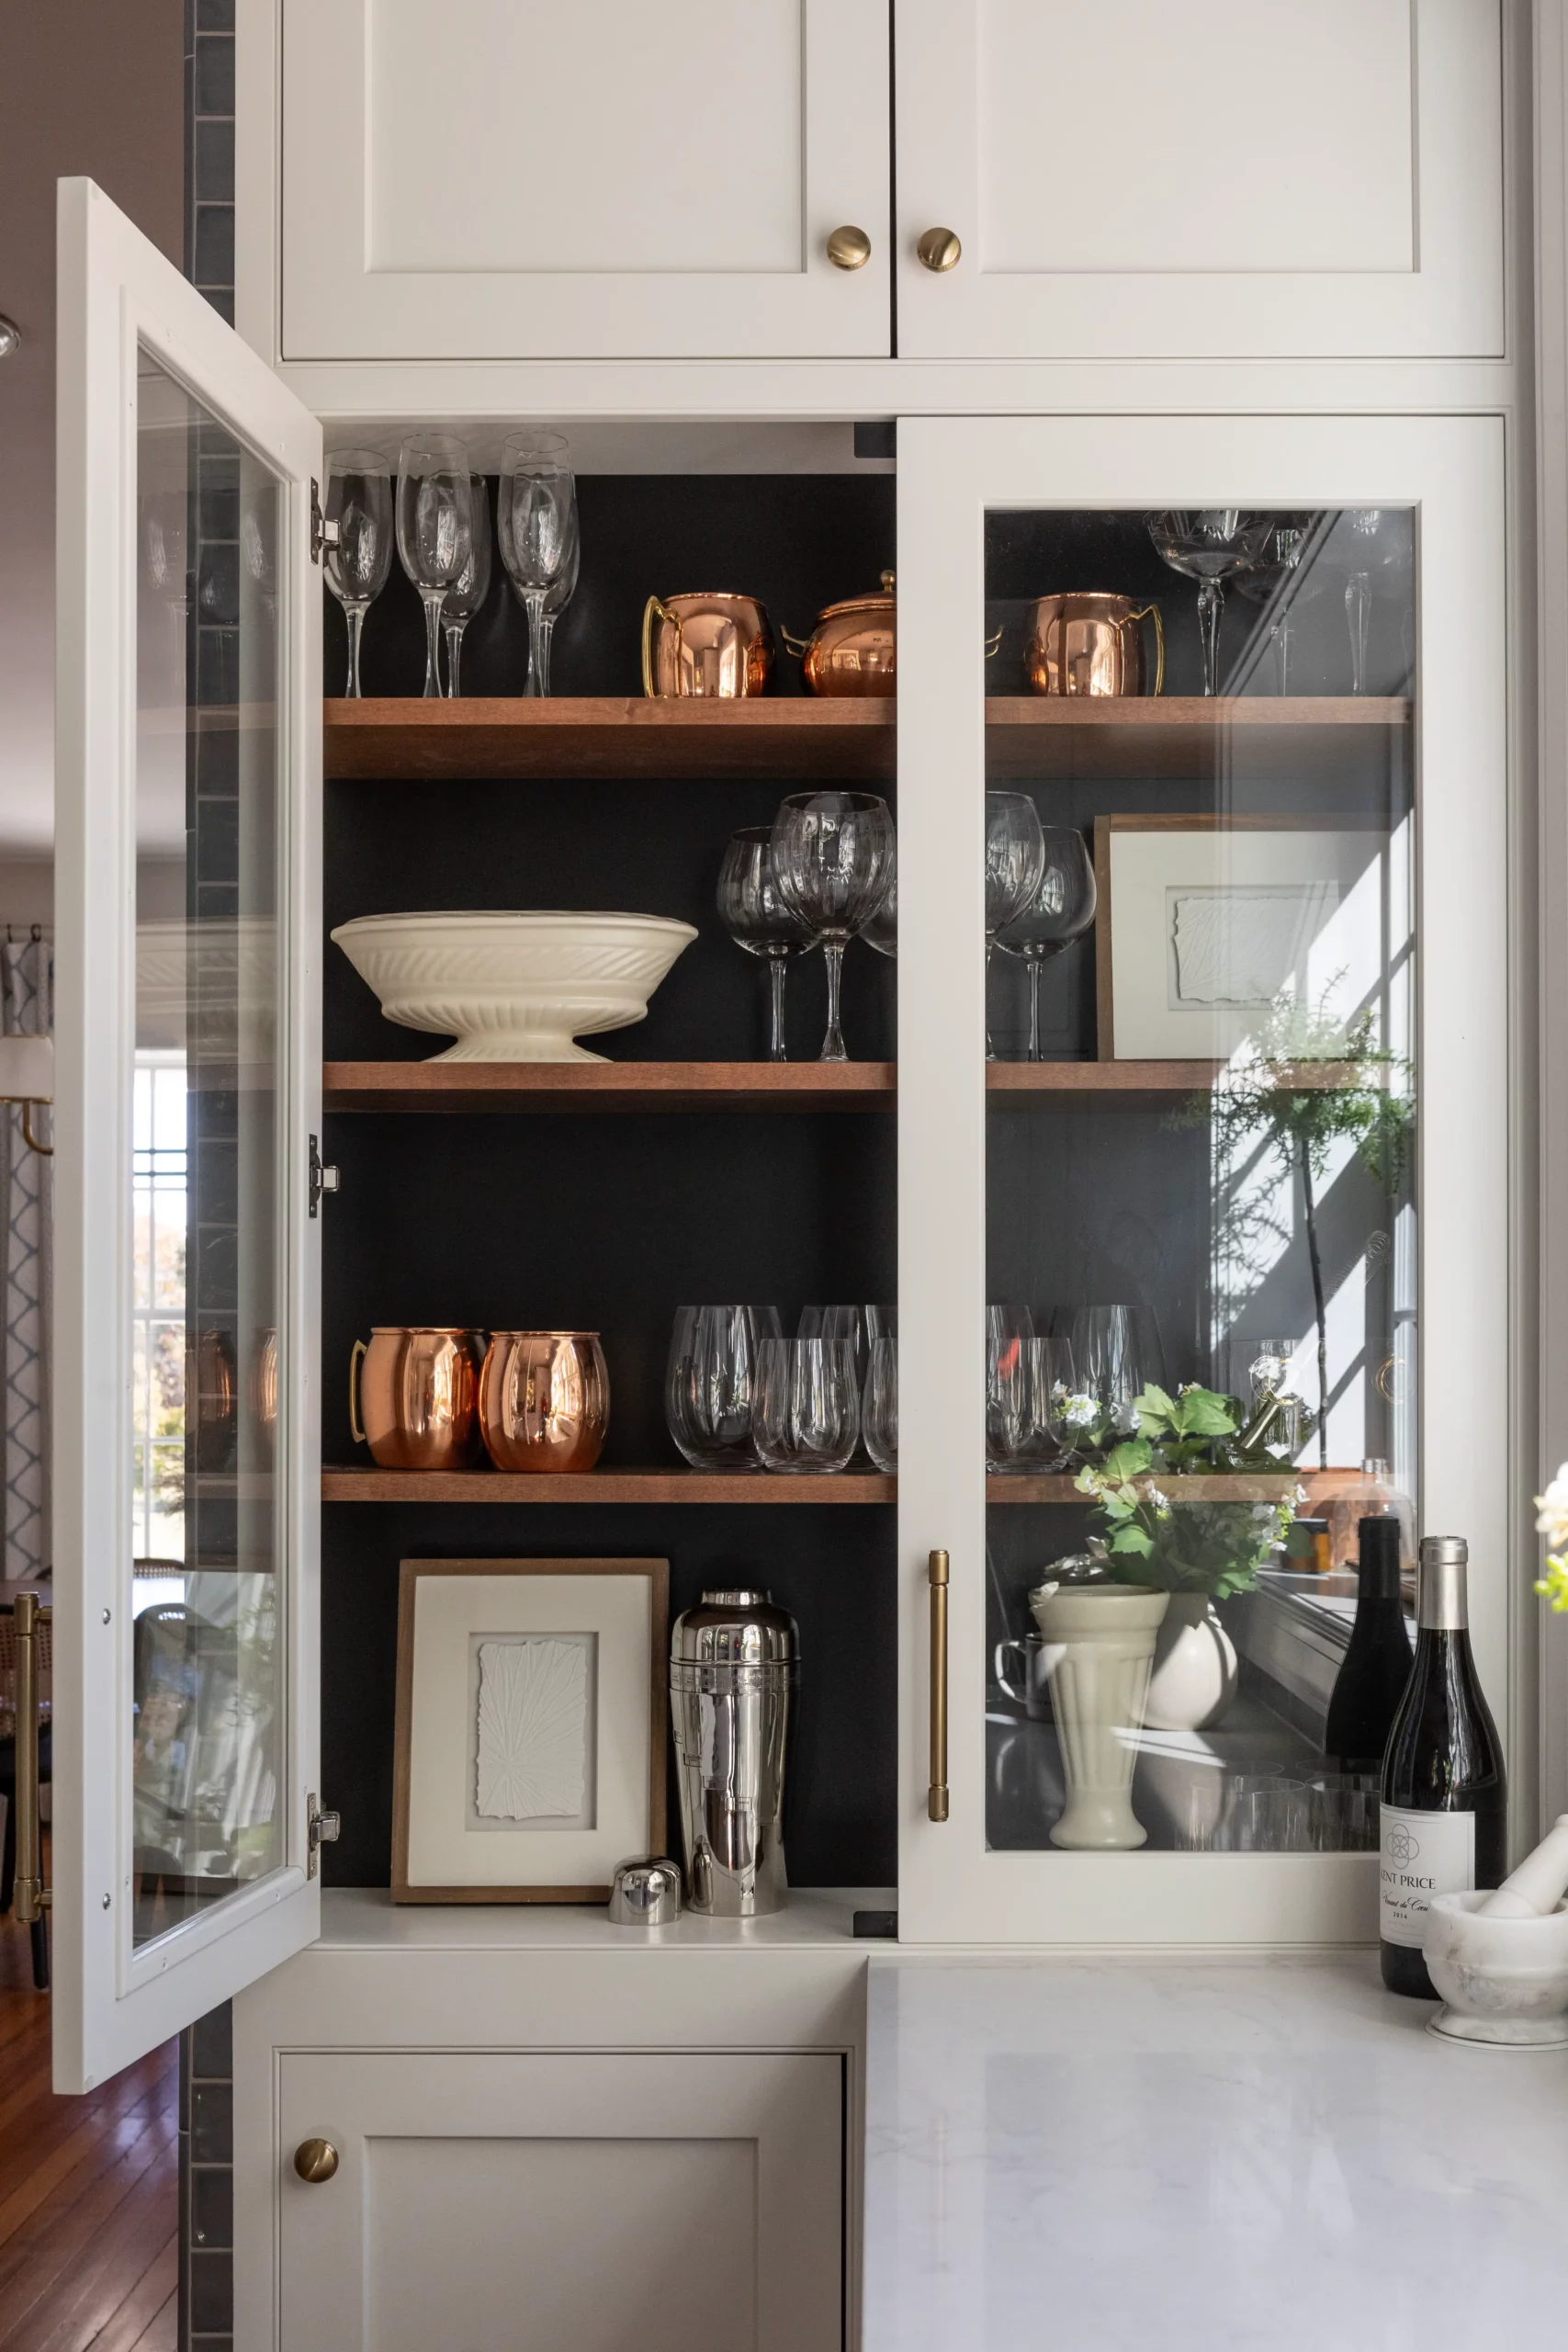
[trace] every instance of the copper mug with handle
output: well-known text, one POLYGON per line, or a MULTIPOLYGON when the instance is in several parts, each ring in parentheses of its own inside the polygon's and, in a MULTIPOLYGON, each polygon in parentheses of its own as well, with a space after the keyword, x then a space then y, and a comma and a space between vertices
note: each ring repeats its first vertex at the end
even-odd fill
POLYGON ((664 599, 650 595, 645 607, 642 632, 643 692, 649 698, 748 698, 762 695, 773 669, 775 644, 768 615, 761 600, 743 594, 688 593, 664 599))
POLYGON ((496 1330, 491 1336, 479 1383, 479 1417, 484 1444, 497 1468, 506 1473, 587 1473, 598 1459, 608 1429, 610 1399, 607 1366, 597 1333, 496 1330))
POLYGON ((1138 625, 1146 617, 1154 621, 1156 653, 1154 695, 1163 692, 1165 652, 1162 618, 1157 605, 1136 605, 1126 596, 1106 593, 1086 592, 1045 596, 1035 600, 1032 628, 1025 647, 1025 664, 1031 686, 1036 693, 1069 696, 1140 696, 1146 693, 1144 643, 1138 625))
POLYGON ((350 1423, 355 1442, 367 1444, 378 1467, 402 1471, 441 1471, 468 1468, 479 1456, 478 1390, 483 1336, 472 1329, 435 1327, 376 1327, 369 1343, 355 1340, 350 1363, 350 1423))

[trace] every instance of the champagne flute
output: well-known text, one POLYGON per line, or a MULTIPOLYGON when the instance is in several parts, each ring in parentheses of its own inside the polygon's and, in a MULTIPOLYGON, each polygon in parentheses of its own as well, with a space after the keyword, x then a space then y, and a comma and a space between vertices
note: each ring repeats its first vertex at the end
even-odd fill
POLYGON ((786 906, 779 891, 773 858, 771 828, 744 828, 732 835, 721 864, 716 893, 717 912, 733 941, 746 952, 767 960, 771 1011, 768 1058, 774 1062, 785 1061, 784 992, 788 959, 814 948, 817 943, 809 928, 786 906))
POLYGON ((457 698, 460 694, 460 662, 462 640, 469 619, 482 607, 489 591, 491 570, 491 540, 487 481, 482 475, 470 476, 471 535, 468 561, 442 603, 442 625, 447 650, 448 698, 457 698))
POLYGON ((997 933, 996 944, 1003 952, 1025 962, 1030 980, 1030 1023, 1028 1060, 1040 1062, 1040 979, 1043 964, 1059 955, 1093 924, 1097 908, 1097 885, 1086 844, 1075 827, 1042 828, 1043 865, 1039 885, 1026 908, 997 933))
MULTIPOLYGON (((987 976, 999 929, 1017 920, 1039 889, 1044 858, 1043 833, 1032 801, 1026 793, 989 792, 986 793, 985 869, 986 960, 987 976)), ((986 1050, 987 1062, 996 1058, 987 1023, 986 1050)))
POLYGON ((828 1025, 819 1058, 828 1062, 848 1059, 840 1025, 840 990, 843 956, 848 944, 882 903, 896 867, 893 821, 885 801, 874 795, 831 790, 789 796, 782 804, 773 828, 771 851, 783 903, 822 941, 828 973, 828 1025))
POLYGON ((338 543, 324 549, 324 569, 328 587, 344 607, 348 634, 348 667, 345 697, 361 698, 359 669, 361 635, 365 613, 384 587, 389 571, 393 539, 392 491, 388 463, 378 453, 355 448, 328 452, 326 518, 338 523, 338 543))
POLYGON ((570 592, 568 571, 575 578, 575 554, 579 529, 576 493, 568 445, 562 435, 526 432, 507 436, 500 493, 503 520, 501 537, 502 560, 529 620, 530 659, 526 695, 532 698, 547 695, 548 638, 544 625, 552 591, 566 590, 549 612, 551 622, 570 592))
POLYGON ((419 435, 405 440, 400 453, 397 493, 397 541, 402 566, 420 594, 425 609, 427 648, 423 698, 439 698, 440 613, 446 593, 458 582, 469 560, 472 540, 472 503, 467 448, 459 439, 444 435, 419 435))

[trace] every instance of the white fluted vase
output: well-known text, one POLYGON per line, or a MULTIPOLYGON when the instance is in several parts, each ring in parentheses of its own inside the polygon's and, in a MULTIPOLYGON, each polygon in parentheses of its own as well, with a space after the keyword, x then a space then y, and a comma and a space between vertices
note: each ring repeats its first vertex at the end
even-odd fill
POLYGON ((1054 1846, 1077 1850, 1129 1850, 1144 1845, 1147 1836, 1132 1809, 1131 1788, 1136 1756, 1136 1736, 1143 1726, 1156 1641, 1170 1599, 1166 1592, 1109 1584, 1044 1588, 1032 1597, 1032 1607, 1041 1632, 1067 1790, 1066 1807, 1048 1834, 1054 1846))

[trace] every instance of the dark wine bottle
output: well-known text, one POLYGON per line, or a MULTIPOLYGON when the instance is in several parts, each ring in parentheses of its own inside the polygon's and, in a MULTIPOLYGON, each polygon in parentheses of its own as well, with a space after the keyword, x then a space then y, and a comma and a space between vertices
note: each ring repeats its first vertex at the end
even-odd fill
POLYGON ((1380 1776, 1393 1721, 1410 1677, 1413 1657, 1400 1591, 1400 1522, 1393 1516, 1364 1516, 1359 1522, 1359 1598, 1351 1635, 1329 1702, 1324 1739, 1325 1763, 1339 1771, 1380 1776))
POLYGON ((1382 1771, 1380 1854, 1380 1942, 1383 1983, 1396 1993, 1437 1998, 1421 1950, 1427 1911, 1435 1894, 1497 1886, 1506 1863, 1506 1781, 1500 1741, 1475 1674, 1467 1624, 1467 1545, 1461 1538, 1424 1538, 1420 1545, 1416 1643, 1409 1680, 1391 1733, 1382 1771))

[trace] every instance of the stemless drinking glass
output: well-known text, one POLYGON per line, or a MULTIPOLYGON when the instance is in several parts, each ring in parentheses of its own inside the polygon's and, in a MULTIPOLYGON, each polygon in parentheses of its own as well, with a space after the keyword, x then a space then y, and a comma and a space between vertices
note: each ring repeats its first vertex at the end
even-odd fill
POLYGON ((757 1454, 766 1470, 787 1474, 838 1472, 848 1464, 859 1435, 859 1404, 852 1343, 821 1338, 790 1340, 770 1337, 760 1340, 753 1435, 757 1454))
POLYGON ((1211 697, 1218 693, 1218 643, 1224 603, 1223 581, 1259 560, 1274 525, 1274 517, 1230 509, 1151 512, 1145 518, 1151 540, 1163 560, 1175 571, 1199 581, 1198 613, 1203 661, 1203 694, 1211 697))
POLYGON ((506 438, 499 497, 503 520, 499 535, 503 562, 529 620, 530 657, 526 695, 538 698, 548 695, 547 608, 551 621, 567 600, 576 575, 579 526, 575 481, 564 435, 525 431, 506 438))
POLYGON ((1097 911, 1097 885, 1087 846, 1075 827, 1042 828, 1043 867, 1035 892, 1022 910, 996 933, 996 944, 1003 952, 1025 962, 1030 984, 1029 1061, 1040 1061, 1040 976, 1043 967, 1091 927, 1097 911))
POLYGON ((1021 1305, 993 1304, 987 1307, 987 1464, 993 1472, 1010 1473, 1038 1466, 1044 1431, 1037 1412, 1032 1352, 1035 1335, 1031 1309, 1021 1305))
POLYGON ((439 698, 439 639, 441 609, 446 593, 457 584, 468 562, 472 539, 472 504, 467 448, 460 440, 442 435, 405 439, 400 454, 397 492, 397 544, 404 570, 420 594, 425 612, 428 650, 423 698, 439 698))
POLYGON ((348 639, 347 698, 361 697, 359 669, 361 635, 365 613, 385 586, 389 571, 393 541, 393 504, 389 470, 385 458, 374 451, 345 449, 328 453, 326 517, 338 525, 337 544, 323 550, 326 584, 344 606, 348 639))
POLYGON ((1071 1340, 1060 1336, 1040 1336, 1030 1341, 1029 1357, 1032 1389, 1032 1409, 1036 1427, 1047 1442, 1050 1458, 1042 1462, 1043 1468, 1064 1469, 1074 1458, 1098 1417, 1098 1409, 1077 1384, 1071 1340))
MULTIPOLYGON (((1044 858, 1043 831, 1032 800, 1025 794, 1008 792, 986 793, 985 871, 985 922, 987 973, 999 929, 1015 921, 1031 902, 1040 886, 1044 858)), ((987 1024, 987 1060, 996 1059, 987 1024)))
POLYGON ((1129 1433, 1135 1424, 1132 1402, 1148 1382, 1164 1383, 1163 1352, 1152 1314, 1125 1304, 1085 1306, 1073 1316, 1070 1334, 1077 1380, 1121 1431, 1129 1433))
POLYGON ((786 970, 789 957, 805 953, 817 944, 808 927, 783 902, 772 857, 772 828, 747 828, 733 833, 721 863, 716 893, 717 912, 730 936, 745 952, 766 960, 770 989, 770 1031, 768 1058, 778 1063, 786 1059, 784 1012, 786 970))
POLYGON ((848 943, 881 904, 894 874, 895 841, 892 816, 878 796, 841 791, 791 795, 782 803, 773 827, 772 848, 779 891, 786 906, 822 941, 828 971, 828 1025, 819 1058, 828 1062, 848 1059, 840 1025, 840 989, 843 955, 848 943))
POLYGON ((703 1470, 746 1470, 754 1466, 753 1429, 759 1342, 780 1335, 779 1317, 774 1306, 682 1306, 677 1310, 666 1373, 665 1401, 667 1425, 677 1447, 689 1464, 703 1470))
POLYGON ((470 476, 471 526, 470 552, 467 565, 446 596, 442 607, 442 622, 447 651, 447 694, 452 699, 460 695, 460 662, 462 639, 469 620, 479 611, 489 592, 491 571, 491 543, 488 484, 483 475, 470 476))
POLYGON ((872 1337, 863 1397, 862 1431, 866 1451, 877 1470, 889 1474, 897 1472, 898 1440, 897 1350, 895 1337, 872 1337))

